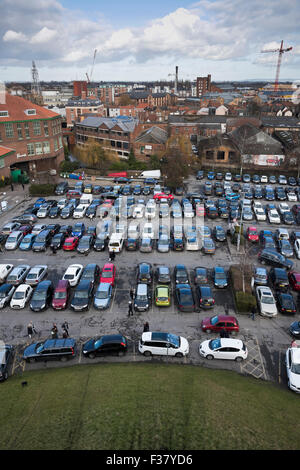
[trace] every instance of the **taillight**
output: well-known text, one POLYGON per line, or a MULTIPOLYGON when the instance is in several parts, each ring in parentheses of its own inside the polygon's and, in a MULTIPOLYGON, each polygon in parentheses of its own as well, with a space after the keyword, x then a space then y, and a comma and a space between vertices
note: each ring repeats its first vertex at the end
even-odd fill
POLYGON ((121 342, 121 344, 120 342, 121 346, 125 347, 125 343, 121 342))
POLYGON ((74 355, 74 349, 72 348, 71 347, 72 355, 74 355))

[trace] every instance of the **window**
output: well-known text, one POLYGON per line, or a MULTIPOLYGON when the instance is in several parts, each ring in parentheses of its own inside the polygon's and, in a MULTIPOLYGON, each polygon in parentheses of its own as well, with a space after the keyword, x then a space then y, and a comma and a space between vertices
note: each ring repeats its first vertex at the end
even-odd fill
POLYGON ((35 154, 34 144, 33 143, 29 143, 28 145, 27 143, 27 150, 28 156, 36 155, 35 154))
POLYGON ((54 142, 54 150, 57 151, 58 149, 58 141, 55 137, 54 142))
POLYGON ((229 160, 234 160, 236 156, 236 152, 234 151, 229 151, 229 160))
POLYGON ((6 122, 5 125, 5 130, 6 138, 13 138, 14 134, 13 133, 13 124, 8 122, 6 122))
POLYGON ((4 157, 0 158, 0 168, 4 168, 5 166, 4 158, 2 158, 4 157))
POLYGON ((18 139, 21 140, 23 139, 22 129, 22 125, 21 123, 17 123, 17 129, 18 139))
POLYGON ((25 136, 27 139, 30 138, 29 131, 29 123, 25 123, 24 125, 25 129, 25 136))
POLYGON ((44 121, 44 133, 47 138, 49 135, 48 122, 46 121, 44 121))
POLYGON ((41 128, 40 121, 33 121, 33 132, 35 136, 40 135, 41 135, 41 128))
POLYGON ((223 151, 218 151, 217 154, 217 159, 220 160, 224 160, 225 158, 225 152, 223 151))
POLYGON ((42 143, 35 143, 35 151, 36 155, 39 155, 43 153, 42 143))
POLYGON ((0 117, 8 117, 9 116, 8 111, 0 111, 0 117))
POLYGON ((62 148, 63 147, 62 138, 60 135, 58 139, 59 139, 59 148, 62 148))
POLYGON ((36 109, 28 109, 24 112, 28 115, 36 115, 36 109))
POLYGON ((210 151, 206 151, 206 159, 209 160, 213 160, 214 158, 214 151, 208 150, 210 151))
POLYGON ((0 142, 2 142, 2 136, 0 131, 0 142))

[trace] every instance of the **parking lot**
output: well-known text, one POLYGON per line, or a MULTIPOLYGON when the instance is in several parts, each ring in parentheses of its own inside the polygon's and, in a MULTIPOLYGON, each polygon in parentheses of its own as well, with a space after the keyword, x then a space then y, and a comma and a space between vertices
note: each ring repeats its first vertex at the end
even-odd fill
MULTIPOLYGON (((270 380, 285 385, 286 381, 284 362, 284 352, 292 341, 287 329, 292 321, 299 318, 299 311, 293 316, 285 316, 279 313, 275 318, 269 319, 257 315, 254 322, 249 315, 240 315, 236 313, 232 289, 232 285, 222 290, 214 288, 211 276, 214 266, 218 265, 224 267, 227 272, 231 264, 239 264, 240 256, 227 238, 226 242, 217 242, 215 255, 204 254, 200 251, 189 251, 161 253, 154 249, 151 253, 131 252, 124 250, 117 254, 114 263, 117 269, 116 284, 110 306, 107 310, 100 311, 91 306, 87 312, 75 312, 69 308, 64 311, 55 311, 51 307, 41 313, 32 312, 29 308, 14 310, 8 306, 0 311, 0 337, 4 342, 16 345, 16 353, 11 373, 21 373, 25 370, 67 366, 57 362, 42 362, 35 364, 25 364, 21 359, 22 350, 30 341, 27 336, 27 323, 32 320, 37 330, 37 336, 32 340, 49 338, 53 323, 57 323, 61 335, 61 325, 65 319, 69 324, 69 334, 81 344, 89 337, 119 332, 128 338, 128 353, 123 357, 109 357, 94 359, 99 362, 104 361, 168 361, 176 363, 188 363, 213 368, 224 368, 265 380, 270 380), (157 308, 152 300, 149 311, 142 313, 135 312, 132 317, 128 317, 129 289, 136 285, 136 266, 143 261, 151 263, 154 270, 158 265, 165 265, 173 269, 177 263, 185 264, 191 280, 195 266, 207 267, 210 278, 209 283, 213 291, 215 302, 214 308, 208 311, 180 312, 174 300, 174 280, 172 284, 171 306, 167 308, 157 308), (240 326, 239 338, 246 343, 249 353, 247 360, 241 363, 230 361, 208 361, 200 357, 198 349, 200 342, 206 339, 208 335, 200 330, 201 321, 204 317, 227 313, 237 316, 240 326), (163 357, 147 358, 138 353, 138 343, 145 321, 149 322, 151 331, 163 331, 170 332, 186 337, 190 345, 190 355, 182 359, 163 357)), ((1 263, 38 265, 45 263, 48 267, 48 278, 55 285, 70 264, 78 263, 84 266, 90 263, 96 263, 102 268, 109 258, 108 250, 97 252, 92 250, 85 256, 75 251, 67 252, 60 250, 54 255, 48 247, 46 253, 36 253, 21 250, 5 251, 1 254, 1 263)), ((73 224, 83 220, 86 226, 97 225, 98 220, 83 219, 77 220, 71 219, 63 220, 59 218, 53 219, 47 218, 37 222, 48 223, 73 224)), ((203 192, 204 181, 198 181, 192 176, 185 185, 189 192, 203 192)), ((250 225, 254 225, 260 230, 266 229, 274 231, 278 226, 266 222, 255 221, 249 222, 244 221, 244 230, 250 225)), ((17 213, 8 212, 1 215, 0 224, 3 226, 27 207, 28 203, 22 207, 18 207, 17 213)), ((253 246, 247 253, 249 257, 249 264, 258 265, 257 256, 260 246, 253 246)), ((227 232, 228 222, 219 218, 212 220, 205 218, 204 224, 210 227, 221 224, 227 232)), ((77 357, 67 365, 78 363, 88 363, 92 361, 83 357, 79 345, 77 357)), ((294 270, 300 270, 300 261, 293 255, 294 270)), ((281 223, 280 227, 296 230, 296 226, 286 226, 281 223)), ((151 284, 152 298, 155 286, 155 282, 151 284)), ((194 293, 196 287, 191 283, 194 293)), ((57 200, 62 197, 54 196, 57 200)), ((209 199, 218 199, 213 196, 209 199)))

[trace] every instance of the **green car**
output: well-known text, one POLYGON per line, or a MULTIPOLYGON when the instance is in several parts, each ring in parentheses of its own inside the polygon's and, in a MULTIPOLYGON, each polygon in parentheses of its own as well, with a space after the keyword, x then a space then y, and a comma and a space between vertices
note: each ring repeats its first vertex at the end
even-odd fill
POLYGON ((171 303, 170 298, 170 291, 169 286, 165 285, 157 285, 155 291, 155 305, 159 307, 166 307, 170 306, 171 303))

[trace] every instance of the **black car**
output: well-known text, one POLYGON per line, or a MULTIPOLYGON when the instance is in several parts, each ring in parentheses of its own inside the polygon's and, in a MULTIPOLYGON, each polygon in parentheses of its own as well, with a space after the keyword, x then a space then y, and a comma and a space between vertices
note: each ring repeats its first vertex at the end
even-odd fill
POLYGON ((54 218, 58 217, 61 211, 61 209, 57 206, 51 208, 48 215, 49 215, 49 218, 54 218))
POLYGON ((106 247, 107 243, 107 239, 104 233, 99 233, 95 241, 93 246, 95 251, 104 251, 106 247))
POLYGON ((267 264, 272 265, 276 267, 280 267, 288 269, 288 270, 292 268, 293 264, 293 262, 274 250, 268 249, 264 249, 259 253, 258 257, 259 261, 263 264, 267 264))
POLYGON ((5 283, 0 286, 0 308, 3 308, 8 305, 15 290, 15 286, 12 285, 8 283, 5 283))
POLYGON ((289 177, 288 180, 288 184, 291 186, 296 186, 297 184, 297 182, 295 178, 293 177, 289 177))
POLYGON ((151 302, 151 292, 148 284, 141 282, 143 283, 138 283, 137 286, 134 297, 134 310, 137 311, 141 312, 149 310, 149 309, 151 302))
POLYGON ((259 184, 260 183, 260 179, 259 175, 253 175, 252 178, 252 182, 256 184, 259 184))
POLYGON ((295 220, 293 215, 291 211, 284 211, 282 215, 282 219, 283 223, 289 225, 293 225, 295 224, 295 220))
POLYGON ((61 249, 65 240, 66 236, 62 233, 56 233, 51 240, 50 247, 50 248, 61 249))
POLYGON ((125 242, 125 249, 128 251, 134 251, 138 250, 139 246, 139 240, 134 238, 128 238, 125 242))
POLYGON ((152 267, 150 263, 143 262, 139 264, 137 270, 137 282, 140 283, 144 283, 151 284, 152 280, 152 267))
POLYGON ((80 280, 80 282, 79 283, 75 289, 73 297, 70 306, 74 311, 79 311, 88 310, 93 297, 93 284, 91 281, 87 280, 80 280))
POLYGON ((213 297, 213 295, 211 287, 206 285, 197 285, 196 289, 199 302, 199 307, 203 309, 209 309, 214 307, 215 301, 213 297))
POLYGON ((204 177, 204 171, 200 170, 199 170, 196 175, 196 179, 199 180, 203 179, 204 177))
POLYGON ((178 237, 176 236, 171 242, 172 249, 175 251, 183 251, 184 249, 184 241, 183 237, 178 237))
POLYGON ((216 207, 214 206, 210 206, 206 208, 206 214, 208 217, 209 218, 214 219, 218 217, 218 212, 216 207))
POLYGON ((156 278, 158 283, 161 284, 169 284, 171 281, 171 276, 169 267, 165 266, 158 266, 156 270, 156 278))
POLYGON ((68 235, 69 237, 72 231, 72 226, 70 225, 62 225, 60 228, 58 233, 62 233, 63 234, 67 237, 68 235))
POLYGON ((188 272, 185 266, 181 264, 177 264, 175 267, 174 271, 174 275, 175 283, 178 284, 188 284, 189 282, 188 272))
POLYGON ((39 283, 36 287, 31 298, 30 303, 30 309, 36 312, 41 311, 47 309, 50 304, 51 304, 53 293, 53 285, 51 281, 47 280, 39 283))
POLYGON ((263 192, 261 188, 254 188, 254 192, 253 195, 255 199, 262 199, 263 197, 263 192))
POLYGON ((183 187, 176 187, 175 190, 175 195, 180 196, 182 196, 184 192, 184 191, 183 187))
POLYGON ((51 235, 52 236, 53 236, 57 233, 59 232, 60 226, 59 224, 49 224, 48 226, 47 224, 46 230, 49 230, 51 235))
POLYGON ((85 216, 91 218, 91 219, 95 217, 96 217, 97 213, 97 207, 99 206, 94 205, 90 205, 87 209, 85 213, 85 216))
POLYGON ((197 284, 207 284, 208 282, 208 276, 207 269, 202 267, 196 267, 194 271, 194 283, 197 284))
POLYGON ((80 279, 81 279, 82 282, 83 280, 92 282, 93 286, 96 284, 99 279, 100 273, 100 268, 97 264, 91 263, 89 264, 87 264, 83 271, 80 279))
POLYGON ((178 308, 181 311, 191 312, 195 310, 195 304, 194 295, 190 285, 188 284, 177 284, 175 290, 175 297, 177 302, 178 308))
POLYGON ((103 190, 102 186, 98 185, 94 185, 93 188, 92 192, 93 194, 97 194, 97 195, 102 193, 102 188, 103 190))
POLYGON ((13 360, 14 354, 14 347, 11 345, 6 344, 2 343, 0 346, 0 381, 4 381, 8 379, 9 371, 10 366, 13 360))
POLYGON ((97 356, 110 355, 115 355, 122 356, 126 353, 127 349, 127 339, 123 335, 117 334, 111 335, 106 335, 90 339, 83 345, 82 350, 83 355, 92 359, 97 356))
POLYGON ((278 310, 283 314, 295 314, 297 310, 296 307, 292 294, 288 293, 278 292, 276 296, 276 301, 278 310))
POLYGON ((23 353, 23 359, 27 362, 33 362, 41 360, 43 361, 54 360, 58 360, 65 361, 74 358, 77 352, 76 343, 75 339, 69 338, 65 339, 48 339, 42 342, 33 343, 26 347, 23 353))
POLYGON ((228 219, 229 217, 229 210, 225 207, 220 207, 219 210, 219 214, 220 218, 224 219, 228 219))
POLYGON ((276 290, 283 291, 287 291, 289 288, 289 281, 287 273, 285 269, 281 268, 271 268, 270 272, 269 273, 269 277, 275 289, 276 290))
POLYGON ((292 336, 296 338, 300 338, 300 321, 297 320, 291 324, 289 328, 289 332, 292 336))
POLYGON ((227 241, 226 240, 226 235, 225 231, 222 226, 215 226, 213 230, 213 235, 216 241, 221 242, 227 241))
POLYGON ((298 238, 300 241, 300 231, 292 231, 290 235, 290 239, 293 244, 298 238))
POLYGON ((39 209, 38 207, 34 207, 34 205, 31 205, 27 207, 23 214, 25 215, 27 214, 31 214, 36 215, 39 209))
POLYGON ((45 229, 37 235, 34 242, 32 246, 32 250, 36 252, 41 251, 46 251, 47 247, 50 245, 52 236, 51 235, 51 231, 49 230, 45 229))
POLYGON ((85 235, 80 238, 77 248, 77 251, 82 254, 86 254, 87 255, 91 249, 93 245, 94 237, 91 235, 85 235))
POLYGON ((72 205, 67 205, 69 206, 65 206, 61 211, 60 216, 63 220, 64 219, 68 218, 72 216, 74 211, 74 206, 72 205))
POLYGON ((136 195, 140 195, 142 191, 142 188, 140 184, 138 184, 134 186, 133 190, 133 194, 136 195))
POLYGON ((142 191, 143 195, 147 195, 146 196, 151 194, 151 187, 149 186, 144 186, 143 190, 142 191))
POLYGON ((69 190, 69 186, 67 182, 62 182, 58 184, 55 189, 55 194, 57 195, 61 195, 65 194, 69 190))

